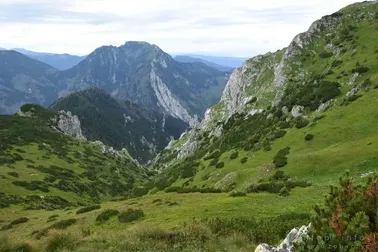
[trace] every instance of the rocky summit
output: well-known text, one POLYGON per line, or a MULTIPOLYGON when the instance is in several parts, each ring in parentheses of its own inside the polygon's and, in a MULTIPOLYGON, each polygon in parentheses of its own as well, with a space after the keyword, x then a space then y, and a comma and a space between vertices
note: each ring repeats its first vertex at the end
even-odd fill
POLYGON ((176 61, 169 55, 156 46, 143 42, 128 42, 119 47, 107 46, 98 48, 77 66, 67 71, 58 74, 59 96, 63 96, 71 92, 80 90, 90 86, 96 86, 106 91, 121 100, 129 100, 146 108, 151 108, 194 125, 203 114, 207 108, 218 101, 228 77, 227 73, 219 71, 202 63, 183 63, 176 61))

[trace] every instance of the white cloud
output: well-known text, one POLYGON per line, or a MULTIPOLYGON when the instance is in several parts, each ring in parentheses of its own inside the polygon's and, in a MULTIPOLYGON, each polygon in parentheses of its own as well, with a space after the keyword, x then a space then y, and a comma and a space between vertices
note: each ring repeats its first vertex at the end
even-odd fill
POLYGON ((288 45, 292 38, 297 34, 306 30, 312 22, 324 15, 330 14, 347 5, 355 0, 314 0, 310 1, 296 0, 267 0, 263 1, 247 0, 162 0, 158 1, 144 0, 68 0, 64 1, 38 0, 0 0, 0 47, 12 48, 21 47, 37 51, 44 51, 60 53, 85 54, 89 53, 101 45, 122 45, 125 41, 136 40, 145 41, 156 44, 164 50, 170 53, 199 53, 229 56, 242 56, 249 57, 259 53, 276 50, 288 45))

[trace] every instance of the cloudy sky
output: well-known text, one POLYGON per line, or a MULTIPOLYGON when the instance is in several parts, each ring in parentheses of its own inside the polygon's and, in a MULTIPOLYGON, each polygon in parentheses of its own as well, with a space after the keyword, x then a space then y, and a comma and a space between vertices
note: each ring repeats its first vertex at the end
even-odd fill
POLYGON ((296 34, 306 30, 312 22, 324 15, 330 14, 351 3, 356 0, 196 0, 52 0, 0 0, 0 47, 9 48, 25 48, 29 50, 83 55, 89 53, 101 45, 113 45, 118 46, 130 40, 146 41, 157 45, 167 52, 175 54, 182 53, 196 53, 212 55, 249 57, 257 54, 276 50, 286 46, 296 34))

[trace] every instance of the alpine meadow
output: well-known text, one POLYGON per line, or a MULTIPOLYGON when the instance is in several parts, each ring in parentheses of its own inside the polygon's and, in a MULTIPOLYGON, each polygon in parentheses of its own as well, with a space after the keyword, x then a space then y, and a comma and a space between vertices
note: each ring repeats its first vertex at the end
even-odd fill
POLYGON ((314 22, 306 31, 295 36, 287 47, 248 59, 238 68, 210 59, 217 58, 183 55, 171 56, 152 43, 131 41, 119 46, 102 46, 86 56, 40 53, 23 50, 0 50, 0 210, 0 252, 140 251, 147 252, 230 252, 349 251, 378 252, 378 1, 366 1, 349 5, 314 22))

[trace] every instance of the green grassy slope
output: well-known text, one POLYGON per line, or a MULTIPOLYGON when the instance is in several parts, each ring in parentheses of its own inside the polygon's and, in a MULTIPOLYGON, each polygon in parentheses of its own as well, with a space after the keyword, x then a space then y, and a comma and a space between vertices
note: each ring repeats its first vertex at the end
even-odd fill
MULTIPOLYGON (((351 5, 334 14, 324 17, 315 25, 313 30, 297 37, 302 43, 293 42, 286 52, 290 52, 284 63, 285 81, 283 87, 277 87, 275 92, 281 96, 280 101, 268 106, 266 100, 272 87, 273 73, 269 70, 260 75, 258 80, 252 78, 250 84, 246 84, 246 92, 252 89, 258 99, 247 105, 244 111, 233 115, 226 121, 215 121, 215 126, 222 129, 221 137, 214 136, 213 127, 197 130, 196 142, 198 146, 191 156, 175 161, 180 148, 188 142, 181 140, 174 144, 174 148, 165 151, 155 167, 168 167, 154 185, 160 190, 169 187, 194 189, 199 188, 212 188, 226 190, 247 190, 251 184, 261 184, 269 182, 277 169, 273 161, 278 152, 288 146, 291 150, 286 156, 288 163, 281 170, 297 183, 328 184, 333 183, 341 172, 350 169, 355 175, 376 170, 375 156, 376 148, 375 142, 377 133, 376 128, 377 120, 375 109, 377 105, 378 69, 378 49, 375 39, 378 35, 377 20, 378 3, 374 2, 351 5), (295 118, 289 111, 298 105, 305 107, 301 117, 295 118), (316 112, 319 106, 328 102, 333 104, 326 112, 316 112), (265 112, 251 116, 247 113, 254 108, 263 108, 265 112), (308 141, 304 140, 307 134, 313 134, 315 139, 308 141), (239 156, 234 160, 229 157, 237 151, 239 156), (244 157, 248 157, 248 162, 240 163, 244 157), (352 90, 358 91, 352 95, 346 94, 352 90), (265 99, 261 98, 259 94, 264 94, 265 99), (210 163, 219 164, 218 168, 210 163)), ((281 57, 284 50, 260 57, 257 68, 281 57)), ((221 110, 223 106, 222 102, 214 107, 221 110)), ((249 62, 257 62, 256 57, 249 62)), ((220 120, 218 115, 213 120, 220 120)), ((271 96, 270 103, 275 99, 271 96)))
POLYGON ((0 206, 5 207, 12 203, 24 204, 25 208, 39 209, 44 208, 63 208, 70 205, 80 205, 116 197, 126 197, 132 193, 132 189, 138 185, 142 179, 146 179, 143 169, 136 164, 126 153, 118 152, 111 153, 108 147, 103 154, 102 147, 90 142, 71 138, 55 130, 51 126, 50 118, 56 116, 55 112, 36 106, 27 106, 22 107, 26 113, 33 111, 33 118, 16 115, 0 117, 0 139, 1 144, 0 159, 0 183, 2 187, 0 195, 0 206))

